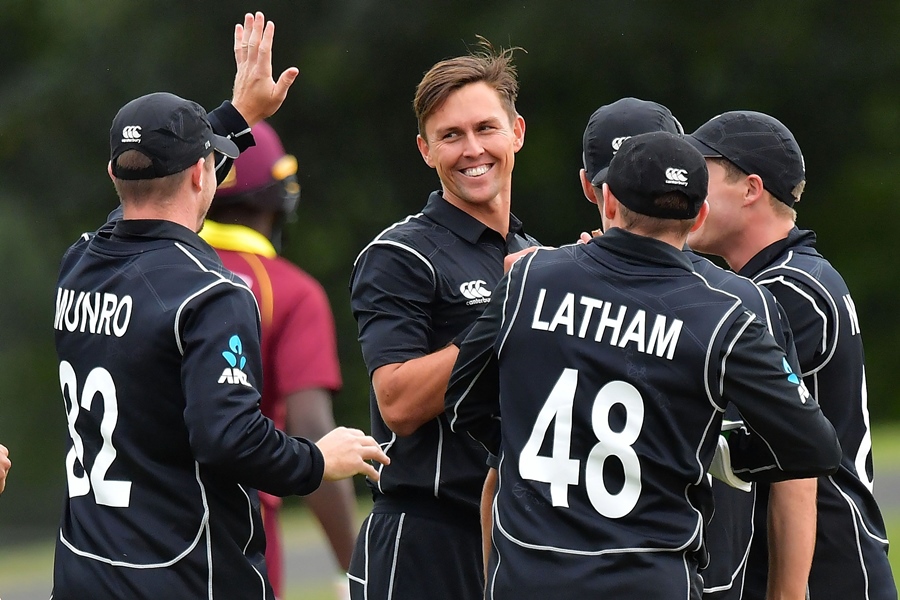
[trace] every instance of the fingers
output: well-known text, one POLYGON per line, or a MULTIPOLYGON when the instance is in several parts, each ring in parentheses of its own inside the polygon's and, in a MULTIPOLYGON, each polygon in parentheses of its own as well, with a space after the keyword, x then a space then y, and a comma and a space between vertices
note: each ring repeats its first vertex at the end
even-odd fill
POLYGON ((579 238, 577 242, 579 244, 583 244, 589 242, 592 238, 590 234, 586 232, 581 232, 579 238))
MULTIPOLYGON (((250 33, 246 41, 247 60, 252 63, 256 63, 258 59, 260 45, 264 30, 268 27, 265 22, 264 16, 262 12, 257 12, 252 19, 250 33)), ((274 32, 274 25, 270 23, 269 24, 274 32)), ((271 35, 270 37, 270 49, 271 47, 271 35)))
POLYGON ((242 50, 242 42, 244 27, 240 24, 236 24, 234 31, 234 43, 233 47, 236 65, 237 64, 238 66, 243 59, 242 50))

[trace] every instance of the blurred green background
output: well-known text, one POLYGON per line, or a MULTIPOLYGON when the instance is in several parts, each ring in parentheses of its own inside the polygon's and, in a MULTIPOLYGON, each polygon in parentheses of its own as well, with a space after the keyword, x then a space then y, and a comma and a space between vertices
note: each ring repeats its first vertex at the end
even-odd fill
POLYGON ((11 448, 14 465, 9 488, 0 502, 0 546, 52 537, 64 489, 63 452, 66 430, 52 344, 55 275, 61 252, 83 231, 96 228, 118 201, 106 174, 109 124, 117 109, 131 98, 159 89, 174 92, 212 108, 229 97, 234 66, 231 52, 233 27, 247 10, 263 10, 277 25, 274 58, 277 71, 295 64, 302 71, 282 110, 270 120, 300 164, 302 195, 298 222, 288 227, 286 255, 321 280, 329 293, 337 322, 345 388, 335 401, 338 421, 368 429, 367 381, 348 304, 347 281, 355 254, 383 227, 420 208, 438 180, 416 151, 412 95, 421 76, 436 60, 464 53, 481 34, 497 45, 524 47, 517 57, 521 88, 517 107, 528 124, 514 179, 513 207, 530 232, 548 245, 574 241, 579 231, 597 226, 596 209, 583 200, 577 179, 582 131, 589 115, 600 105, 630 95, 667 104, 689 131, 726 109, 755 109, 775 115, 791 128, 804 150, 809 178, 798 222, 820 233, 820 249, 846 277, 854 296, 868 352, 869 404, 874 424, 900 420, 900 404, 893 396, 900 383, 894 351, 900 328, 894 309, 900 288, 900 270, 890 257, 900 255, 900 236, 894 234, 900 211, 894 188, 900 173, 900 3, 893 0, 852 4, 826 0, 782 2, 565 1, 428 2, 359 0, 290 2, 71 0, 0 0, 4 28, 0 41, 0 247, 4 287, 0 299, 0 441, 11 448))

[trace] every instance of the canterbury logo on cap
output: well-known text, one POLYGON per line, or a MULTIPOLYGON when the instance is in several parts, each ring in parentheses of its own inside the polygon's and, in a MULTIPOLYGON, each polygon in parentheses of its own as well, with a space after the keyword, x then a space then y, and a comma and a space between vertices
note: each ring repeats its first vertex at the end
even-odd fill
POLYGON ((622 143, 632 136, 623 136, 621 137, 617 137, 612 140, 611 144, 613 151, 614 155, 621 147, 622 143))
POLYGON ((136 126, 127 126, 123 128, 122 133, 122 142, 131 142, 140 143, 141 139, 141 126, 134 125, 136 126))
POLYGON ((688 182, 686 169, 678 168, 667 168, 665 172, 666 183, 676 185, 687 186, 688 182))

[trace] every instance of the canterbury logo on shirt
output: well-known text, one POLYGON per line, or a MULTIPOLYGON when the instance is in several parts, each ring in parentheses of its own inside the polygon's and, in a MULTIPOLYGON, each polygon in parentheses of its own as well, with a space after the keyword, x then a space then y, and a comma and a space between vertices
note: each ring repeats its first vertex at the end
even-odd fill
POLYGON ((468 305, 480 304, 489 302, 491 294, 491 292, 485 287, 486 281, 482 280, 473 280, 460 285, 460 291, 464 297, 469 300, 465 303, 468 305))
POLYGON ((680 185, 685 186, 688 184, 687 173, 686 169, 676 168, 667 168, 665 172, 666 183, 674 185, 680 185))
POLYGON ((141 139, 141 126, 134 125, 136 126, 127 126, 123 128, 122 133, 122 142, 131 142, 140 143, 141 139))

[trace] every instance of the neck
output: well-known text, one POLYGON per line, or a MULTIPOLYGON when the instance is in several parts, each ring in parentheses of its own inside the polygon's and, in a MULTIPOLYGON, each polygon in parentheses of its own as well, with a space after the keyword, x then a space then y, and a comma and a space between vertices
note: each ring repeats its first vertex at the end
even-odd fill
POLYGON ((144 220, 148 219, 169 221, 183 226, 195 232, 199 231, 205 215, 198 215, 194 203, 180 196, 176 196, 162 200, 151 198, 143 200, 138 204, 126 201, 122 202, 123 210, 123 220, 144 220))
POLYGON ((510 194, 502 194, 489 202, 477 204, 460 200, 445 191, 443 197, 451 204, 479 221, 491 229, 500 233, 505 239, 509 233, 510 211, 510 194))
POLYGON ((745 234, 720 254, 726 261, 731 269, 736 272, 740 271, 750 260, 766 247, 778 241, 785 239, 794 226, 793 220, 787 219, 774 219, 770 222, 749 227, 745 229, 745 234))

